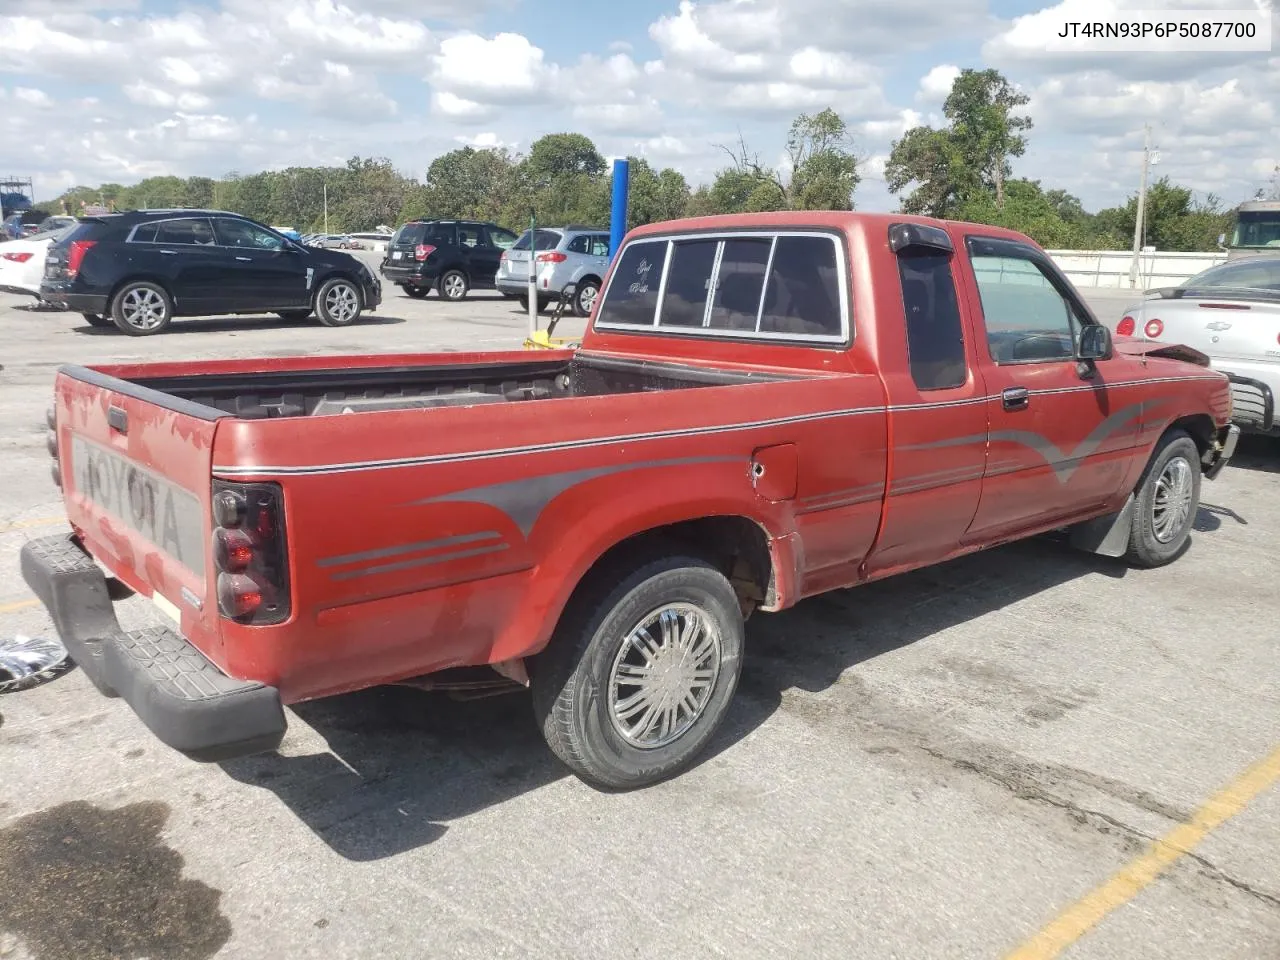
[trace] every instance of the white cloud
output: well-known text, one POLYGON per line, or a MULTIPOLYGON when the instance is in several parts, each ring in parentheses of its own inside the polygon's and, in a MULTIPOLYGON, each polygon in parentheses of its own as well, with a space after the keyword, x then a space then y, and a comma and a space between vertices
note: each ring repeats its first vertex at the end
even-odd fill
POLYGON ((438 54, 433 56, 430 77, 435 89, 486 104, 526 102, 546 98, 559 68, 546 64, 544 52, 521 34, 501 33, 490 39, 473 33, 461 33, 441 41, 438 54))
POLYGON ((916 95, 916 99, 921 102, 942 103, 950 93, 955 80, 959 77, 961 71, 959 67, 949 64, 940 64, 932 68, 920 81, 919 88, 916 95))

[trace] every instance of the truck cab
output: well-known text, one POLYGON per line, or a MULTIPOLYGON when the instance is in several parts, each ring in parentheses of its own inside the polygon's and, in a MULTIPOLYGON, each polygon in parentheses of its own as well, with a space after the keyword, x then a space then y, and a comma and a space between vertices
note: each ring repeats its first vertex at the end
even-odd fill
POLYGON ((1246 257, 1269 256, 1280 257, 1280 200, 1260 200, 1243 203, 1237 208, 1235 222, 1228 242, 1225 234, 1218 239, 1226 250, 1228 260, 1246 257))

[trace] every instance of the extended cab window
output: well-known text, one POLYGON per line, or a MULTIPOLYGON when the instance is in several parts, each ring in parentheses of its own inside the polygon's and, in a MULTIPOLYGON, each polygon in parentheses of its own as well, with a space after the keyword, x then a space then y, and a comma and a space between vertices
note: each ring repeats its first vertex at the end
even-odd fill
POLYGON ((913 248, 900 251, 898 258, 906 327, 910 371, 919 390, 932 390, 959 387, 967 381, 962 325, 951 267, 951 254, 939 250, 913 248))
POLYGON ((667 247, 666 242, 632 242, 623 251, 611 278, 607 295, 599 311, 596 322, 605 324, 650 326, 654 324, 659 290, 667 247))
POLYGON ((1067 360, 1075 356, 1075 330, 1078 322, 1069 303, 1058 291, 1040 265, 1006 245, 970 240, 971 260, 979 290, 991 357, 997 364, 1067 360))

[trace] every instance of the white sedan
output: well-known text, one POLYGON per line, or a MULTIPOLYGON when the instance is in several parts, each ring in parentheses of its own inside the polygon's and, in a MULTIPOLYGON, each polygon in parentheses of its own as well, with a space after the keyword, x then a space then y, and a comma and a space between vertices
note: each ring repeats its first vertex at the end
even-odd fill
POLYGON ((52 231, 36 234, 20 239, 0 241, 0 291, 39 298, 39 290, 44 271, 46 256, 50 245, 69 230, 74 228, 75 224, 70 224, 52 231))
POLYGON ((1230 261, 1209 269, 1177 286, 1147 291, 1145 298, 1129 307, 1114 330, 1119 335, 1188 346, 1208 356, 1213 367, 1227 374, 1233 385, 1234 421, 1246 432, 1280 435, 1280 420, 1275 409, 1280 398, 1280 257, 1253 257, 1230 261))

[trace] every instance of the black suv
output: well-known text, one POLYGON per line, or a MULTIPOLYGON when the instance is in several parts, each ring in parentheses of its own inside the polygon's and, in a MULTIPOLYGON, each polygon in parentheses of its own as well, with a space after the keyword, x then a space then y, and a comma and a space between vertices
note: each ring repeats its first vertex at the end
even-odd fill
POLYGON ((390 240, 380 269, 383 276, 414 298, 423 298, 434 288, 438 289, 441 297, 454 301, 463 300, 471 289, 493 289, 502 253, 515 244, 517 235, 493 223, 461 220, 418 220, 405 223, 390 240))
POLYGON ((165 329, 174 317, 274 313, 288 320, 303 320, 313 313, 326 326, 346 326, 381 302, 381 282, 361 260, 340 251, 305 247, 257 222, 234 213, 188 209, 134 211, 81 218, 81 223, 49 248, 40 297, 80 313, 94 326, 115 326, 128 335, 152 335, 165 329))

